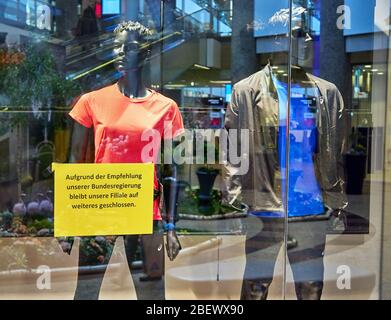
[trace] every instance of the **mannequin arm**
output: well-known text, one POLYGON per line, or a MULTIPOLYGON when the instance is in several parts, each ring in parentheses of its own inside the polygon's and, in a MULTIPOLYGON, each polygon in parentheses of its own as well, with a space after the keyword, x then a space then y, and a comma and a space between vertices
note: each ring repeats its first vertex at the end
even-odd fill
POLYGON ((176 220, 177 208, 178 194, 177 171, 177 167, 174 165, 170 165, 170 174, 164 178, 164 183, 166 186, 165 191, 167 191, 168 195, 165 194, 165 200, 166 214, 164 218, 166 224, 175 224, 176 220))
POLYGON ((167 232, 167 243, 166 247, 168 256, 171 261, 175 259, 181 249, 181 246, 175 230, 175 224, 177 215, 179 191, 177 169, 176 163, 166 166, 164 181, 165 188, 164 196, 166 211, 166 215, 164 216, 165 228, 167 232))

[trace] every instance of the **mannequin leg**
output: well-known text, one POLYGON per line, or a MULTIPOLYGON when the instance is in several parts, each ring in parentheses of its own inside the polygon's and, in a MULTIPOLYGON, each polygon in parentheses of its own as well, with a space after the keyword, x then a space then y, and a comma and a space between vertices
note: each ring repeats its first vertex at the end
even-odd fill
MULTIPOLYGON (((132 261, 134 260, 135 254, 139 245, 139 235, 132 235, 130 236, 126 236, 124 240, 125 246, 125 250, 129 268, 131 273, 136 292, 137 298, 140 300, 162 300, 165 298, 164 281, 164 277, 160 280, 152 283, 157 287, 152 287, 144 282, 140 282, 140 274, 131 267, 132 261), (163 289, 159 289, 162 285, 163 289), (146 289, 148 286, 150 290, 146 289)), ((161 232, 161 224, 158 222, 154 222, 154 235, 141 235, 144 244, 150 241, 149 245, 144 245, 142 249, 142 254, 145 258, 143 260, 145 264, 153 254, 154 262, 162 268, 164 273, 164 243, 163 232, 161 232)))
MULTIPOLYGON (((100 290, 110 257, 107 257, 100 265, 100 272, 82 273, 78 269, 76 292, 75 290, 74 300, 98 300, 99 296, 100 290)), ((145 288, 140 285, 140 281, 136 275, 137 273, 131 266, 139 245, 139 235, 132 235, 128 236, 125 236, 124 241, 126 257, 127 261, 133 280, 136 292, 138 298, 142 297, 146 297, 150 299, 156 299, 163 300, 165 295, 164 290, 164 276, 163 279, 163 290, 159 290, 159 294, 156 294, 156 290, 152 295, 145 292, 145 288)), ((164 248, 163 244, 164 238, 164 234, 162 231, 160 223, 156 222, 154 224, 154 245, 149 250, 153 250, 153 252, 144 252, 143 254, 158 254, 158 260, 162 260, 162 267, 164 271, 164 248)), ((83 246, 83 242, 80 242, 79 255, 79 268, 85 266, 94 266, 99 265, 88 262, 87 258, 84 254, 85 251, 83 246)))
POLYGON ((139 298, 140 296, 140 291, 138 278, 136 277, 136 273, 135 271, 132 267, 132 263, 134 259, 139 243, 139 235, 129 235, 124 237, 124 241, 126 257, 129 269, 131 273, 132 278, 136 292, 137 297, 139 298))
POLYGON ((275 264, 284 236, 284 220, 276 218, 262 218, 249 217, 243 220, 243 222, 247 228, 248 237, 246 240, 246 265, 241 293, 241 300, 266 300, 268 296, 270 286, 273 279, 275 264))
POLYGON ((288 257, 292 270, 295 283, 295 289, 298 300, 320 300, 322 296, 324 276, 324 255, 328 222, 328 220, 322 221, 311 221, 295 222, 289 223, 289 233, 298 240, 298 246, 288 251, 288 257))
POLYGON ((101 266, 100 270, 97 272, 85 273, 81 273, 80 267, 90 266, 94 266, 98 265, 87 262, 87 258, 84 254, 84 249, 82 240, 80 241, 79 254, 79 266, 77 278, 77 285, 74 297, 74 300, 98 300, 100 290, 101 286, 107 266, 109 262, 110 257, 109 257, 99 265, 101 266))
POLYGON ((241 300, 267 300, 269 291, 268 291, 272 281, 272 279, 263 279, 259 280, 244 280, 243 282, 241 294, 241 300))
POLYGON ((323 282, 321 281, 306 281, 308 282, 303 282, 295 283, 295 290, 297 295, 297 299, 300 300, 321 300, 323 288, 323 282))
POLYGON ((164 273, 164 240, 162 234, 156 232, 152 235, 141 235, 141 251, 143 259, 143 269, 145 275, 139 279, 142 281, 157 281, 161 280, 164 273))

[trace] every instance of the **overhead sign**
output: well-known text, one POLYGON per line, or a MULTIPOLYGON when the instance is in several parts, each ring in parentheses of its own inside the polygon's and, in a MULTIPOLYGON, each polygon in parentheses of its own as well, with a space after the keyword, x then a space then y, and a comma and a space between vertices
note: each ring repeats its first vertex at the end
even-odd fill
POLYGON ((103 15, 112 14, 120 14, 121 12, 121 1, 119 0, 102 0, 102 13, 103 15))

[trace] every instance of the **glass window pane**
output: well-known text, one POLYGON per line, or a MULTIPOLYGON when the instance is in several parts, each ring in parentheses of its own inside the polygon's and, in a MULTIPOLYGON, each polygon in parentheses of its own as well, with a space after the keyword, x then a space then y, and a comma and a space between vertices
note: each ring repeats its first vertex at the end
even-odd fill
MULTIPOLYGON (((99 0, 0 0, 0 257, 0 298, 25 299, 240 299, 244 300, 315 299, 385 299, 391 295, 388 197, 391 148, 389 117, 389 1, 347 0, 175 0, 129 0, 125 1, 99 0), (113 174, 122 164, 153 163, 151 209, 140 208, 125 214, 145 215, 152 228, 146 233, 130 231, 102 232, 96 228, 92 232, 64 237, 55 236, 55 223, 62 212, 77 214, 79 227, 102 220, 104 227, 123 227, 126 223, 115 223, 121 210, 95 209, 84 197, 87 193, 62 194, 54 184, 53 162, 72 168, 75 181, 83 179, 79 165, 91 175, 107 164, 113 174), (36 284, 36 275, 51 271, 51 290, 45 290, 45 283, 36 284), (73 201, 74 207, 59 205, 60 200, 73 201), (80 221, 99 212, 99 218, 80 221)), ((120 193, 104 189, 100 195, 107 207, 133 203, 120 193)), ((120 187, 129 198, 136 197, 129 185, 120 187)))
POLYGON ((383 1, 293 1, 294 7, 303 9, 293 10, 291 58, 291 87, 288 204, 288 236, 296 240, 297 248, 288 249, 287 280, 286 297, 290 299, 378 299, 382 297, 380 280, 381 244, 383 223, 384 171, 384 149, 386 134, 388 54, 389 27, 383 24, 390 11, 389 2, 383 1))

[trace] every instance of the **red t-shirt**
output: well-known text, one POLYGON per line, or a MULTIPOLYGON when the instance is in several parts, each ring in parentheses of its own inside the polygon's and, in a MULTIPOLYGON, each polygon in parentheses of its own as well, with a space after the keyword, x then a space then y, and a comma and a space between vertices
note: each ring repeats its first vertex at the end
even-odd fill
MULTIPOLYGON (((75 121, 88 128, 94 127, 95 153, 95 163, 140 163, 151 162, 156 163, 160 154, 161 139, 171 139, 183 133, 184 128, 181 114, 176 102, 152 90, 146 98, 128 98, 121 93, 116 83, 98 90, 82 95, 69 114, 75 121)), ((162 220, 159 208, 159 199, 155 199, 154 204, 154 220, 162 220)), ((155 169, 154 185, 157 190, 159 186, 155 169)))

